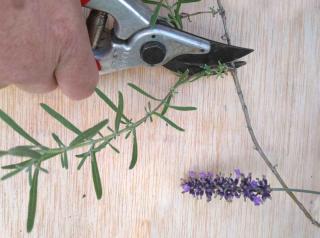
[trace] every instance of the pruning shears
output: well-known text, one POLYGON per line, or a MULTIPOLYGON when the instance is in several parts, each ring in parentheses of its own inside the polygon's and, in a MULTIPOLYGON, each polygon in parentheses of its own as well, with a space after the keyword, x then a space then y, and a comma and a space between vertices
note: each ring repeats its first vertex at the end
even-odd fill
POLYGON ((151 22, 154 12, 139 0, 81 0, 82 6, 92 9, 86 22, 94 56, 99 64, 101 73, 107 73, 139 66, 152 66, 161 65, 174 72, 184 72, 188 69, 190 76, 203 70, 203 66, 207 65, 215 69, 220 63, 227 64, 234 63, 235 67, 240 67, 246 63, 242 61, 234 61, 252 52, 254 50, 229 45, 203 38, 175 28, 168 23, 160 18, 154 24, 151 22), (108 15, 112 16, 114 20, 113 29, 107 29, 106 26, 108 15))

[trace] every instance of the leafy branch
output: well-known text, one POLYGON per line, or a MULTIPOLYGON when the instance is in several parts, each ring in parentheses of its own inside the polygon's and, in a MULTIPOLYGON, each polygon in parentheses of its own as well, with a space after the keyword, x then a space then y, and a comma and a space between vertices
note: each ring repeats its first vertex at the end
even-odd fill
POLYGON ((215 69, 210 70, 206 65, 203 71, 190 77, 187 71, 180 74, 178 79, 164 98, 159 99, 151 95, 136 85, 129 83, 128 86, 144 96, 159 103, 152 109, 150 101, 145 109, 147 113, 141 119, 134 122, 124 115, 124 99, 121 92, 118 93, 118 101, 117 105, 106 95, 101 90, 96 89, 97 96, 107 104, 116 114, 113 129, 109 126, 109 120, 105 119, 83 132, 62 115, 46 104, 39 105, 52 117, 66 128, 74 133, 75 137, 69 144, 63 143, 59 136, 53 133, 52 136, 58 147, 50 148, 43 145, 36 140, 16 123, 10 116, 0 109, 0 118, 22 137, 29 141, 31 145, 16 146, 6 151, 0 151, 0 157, 5 156, 11 156, 27 158, 21 162, 2 166, 2 169, 10 171, 0 179, 5 180, 23 171, 28 171, 30 187, 27 226, 28 233, 33 229, 36 211, 38 178, 40 172, 49 173, 46 169, 42 168, 41 164, 48 160, 56 157, 60 157, 62 168, 68 169, 68 152, 85 146, 89 149, 84 153, 75 155, 77 158, 81 159, 78 165, 78 170, 81 169, 86 160, 90 158, 91 164, 92 177, 97 199, 101 199, 102 195, 102 185, 96 155, 108 146, 119 154, 119 150, 112 145, 111 142, 124 134, 126 139, 132 136, 132 157, 129 169, 133 169, 137 163, 138 153, 138 145, 136 133, 139 126, 149 120, 153 121, 152 117, 157 117, 161 119, 167 124, 179 131, 185 131, 179 126, 165 115, 170 108, 179 111, 192 111, 197 109, 195 107, 187 106, 177 106, 171 104, 171 100, 176 93, 178 88, 187 83, 191 83, 205 76, 209 76, 215 73, 215 69), (101 132, 106 127, 111 133, 105 136, 101 132), (32 174, 33 168, 35 172, 32 174))

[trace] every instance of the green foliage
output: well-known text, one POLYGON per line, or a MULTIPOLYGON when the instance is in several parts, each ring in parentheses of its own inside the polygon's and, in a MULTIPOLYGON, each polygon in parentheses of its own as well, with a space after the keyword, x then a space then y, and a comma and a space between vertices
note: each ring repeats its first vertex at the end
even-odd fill
POLYGON ((78 135, 81 134, 81 131, 68 120, 63 116, 47 105, 42 103, 42 104, 39 105, 50 115, 67 128, 78 135))
POLYGON ((223 76, 227 74, 228 70, 228 66, 226 64, 222 63, 219 60, 218 62, 218 66, 214 69, 213 70, 216 75, 217 78, 223 78, 223 76))
POLYGON ((176 106, 170 105, 169 107, 176 110, 181 111, 193 111, 198 109, 196 107, 186 106, 188 107, 182 106, 176 106))
POLYGON ((99 133, 100 130, 108 124, 109 120, 107 119, 104 120, 92 127, 83 132, 76 137, 70 144, 70 146, 75 146, 85 141, 86 140, 90 139, 99 133))
POLYGON ((23 168, 18 168, 13 171, 8 173, 1 177, 2 182, 3 181, 17 174, 23 170, 23 168))
POLYGON ((9 116, 3 111, 0 108, 0 119, 1 119, 5 122, 14 130, 19 134, 30 142, 35 145, 41 146, 41 144, 37 141, 24 130, 9 116))
POLYGON ((124 105, 123 105, 124 103, 123 96, 121 92, 119 92, 118 95, 118 108, 115 121, 115 132, 118 133, 119 131, 121 120, 123 116, 124 105))
POLYGON ((35 217, 36 212, 37 198, 38 182, 39 168, 36 168, 33 175, 30 189, 29 196, 28 212, 27 225, 27 231, 30 233, 34 225, 35 217))
MULTIPOLYGON (((68 169, 68 156, 66 150, 65 150, 63 154, 60 155, 60 159, 62 167, 63 168, 68 169)), ((61 148, 66 148, 66 147, 60 139, 55 133, 52 133, 52 136, 53 138, 57 143, 60 149, 61 148)), ((80 129, 79 131, 79 135, 81 133, 80 129)))
POLYGON ((162 119, 168 124, 174 128, 180 131, 184 131, 184 129, 180 127, 168 118, 157 112, 153 113, 162 119))
POLYGON ((155 26, 156 23, 160 12, 160 10, 162 6, 162 4, 164 0, 161 0, 156 6, 155 10, 152 16, 151 17, 151 23, 150 21, 151 26, 155 26))
MULTIPOLYGON (((96 88, 95 91, 98 96, 115 112, 119 111, 118 110, 117 106, 113 103, 111 99, 100 90, 101 89, 96 88)), ((124 115, 122 115, 122 116, 125 121, 129 121, 129 119, 124 115)))
POLYGON ((131 83, 128 83, 128 87, 129 86, 138 92, 147 97, 156 101, 160 101, 162 100, 155 97, 144 91, 144 90, 137 86, 131 83))
POLYGON ((175 27, 179 29, 182 29, 183 27, 181 13, 181 8, 183 4, 188 4, 201 1, 202 0, 178 0, 174 3, 171 4, 166 0, 155 1, 151 0, 143 0, 144 3, 152 5, 156 5, 152 16, 151 17, 150 22, 151 26, 155 26, 156 23, 159 17, 161 7, 162 8, 164 8, 167 12, 167 17, 161 17, 169 23, 170 23, 175 27))
POLYGON ((135 130, 134 128, 132 132, 133 136, 133 145, 132 154, 132 158, 129 169, 133 169, 135 166, 137 161, 138 155, 138 148, 136 134, 135 130))
POLYGON ((82 157, 82 158, 79 164, 78 165, 77 170, 80 170, 84 164, 84 163, 88 157, 89 156, 86 156, 82 157))
POLYGON ((16 146, 18 147, 14 147, 7 151, 8 155, 10 155, 20 157, 27 157, 37 159, 39 159, 41 156, 42 155, 28 146, 16 146))
POLYGON ((17 169, 22 168, 30 164, 30 162, 31 164, 33 159, 28 159, 28 160, 20 162, 21 163, 12 164, 0 167, 3 169, 17 169))
POLYGON ((165 102, 163 108, 161 112, 161 115, 165 115, 169 108, 173 95, 170 95, 165 102))
POLYGON ((0 151, 0 157, 7 155, 9 153, 6 151, 0 151))
POLYGON ((102 188, 100 175, 97 163, 96 157, 96 153, 92 151, 91 154, 91 168, 93 181, 96 194, 98 200, 100 200, 102 196, 102 188))
POLYGON ((223 76, 227 74, 229 68, 228 67, 225 63, 220 63, 222 62, 218 61, 218 64, 216 68, 213 68, 207 65, 204 65, 202 66, 203 70, 203 76, 207 76, 216 75, 217 78, 223 78, 223 76))

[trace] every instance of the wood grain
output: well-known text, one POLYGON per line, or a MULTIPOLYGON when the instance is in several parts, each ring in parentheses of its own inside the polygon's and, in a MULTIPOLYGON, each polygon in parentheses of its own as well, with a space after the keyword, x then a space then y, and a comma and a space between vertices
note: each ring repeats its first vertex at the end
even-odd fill
MULTIPOLYGON (((104 190, 103 199, 96 201, 89 163, 79 172, 75 169, 79 160, 73 157, 69 171, 62 170, 58 159, 53 159, 44 166, 50 170, 50 175, 41 174, 39 181, 39 198, 36 222, 33 232, 29 235, 25 232, 28 195, 28 183, 26 174, 22 174, 0 184, 0 225, 1 237, 150 237, 202 237, 320 237, 320 230, 310 224, 285 193, 275 192, 271 201, 258 208, 249 203, 238 201, 227 203, 218 199, 208 204, 203 200, 198 201, 180 194, 179 182, 189 169, 232 172, 235 167, 248 172, 253 172, 254 176, 267 175, 272 185, 278 187, 278 183, 253 149, 231 77, 222 79, 208 78, 182 88, 173 100, 176 105, 191 105, 199 107, 197 112, 169 112, 169 117, 187 130, 183 133, 177 132, 159 120, 144 125, 137 131, 139 150, 139 157, 136 169, 128 171, 131 154, 131 143, 121 138, 116 144, 121 150, 120 156, 108 150, 98 156, 104 190)), ((255 49, 254 53, 246 58, 247 65, 239 70, 239 75, 257 136, 268 155, 291 187, 320 190, 320 83, 319 79, 320 45, 320 4, 318 0, 249 1, 223 0, 228 17, 229 28, 234 44, 255 49)), ((115 115, 95 95, 82 102, 70 101, 58 91, 45 95, 31 95, 10 87, 0 91, 0 107, 14 118, 36 138, 50 146, 55 146, 49 134, 53 131, 69 142, 74 137, 40 109, 39 103, 45 102, 63 114, 84 130, 107 116, 113 120, 115 115)), ((145 69, 137 68, 101 77, 99 88, 116 101, 118 89, 125 95, 125 112, 133 118, 138 119, 144 115, 143 105, 147 103, 146 99, 130 89, 126 83, 133 82, 155 95, 164 96, 175 80, 175 76, 163 68, 145 69)), ((186 30, 218 41, 223 32, 220 19, 206 15, 193 18, 191 23, 187 23, 186 30)), ((0 148, 5 149, 25 142, 1 121, 0 126, 0 148)), ((297 194, 310 212, 320 221, 320 198, 313 195, 297 194)), ((188 7, 184 11, 192 12, 212 7, 213 1, 206 0, 188 7)), ((2 166, 12 160, 6 157, 0 161, 2 166)))

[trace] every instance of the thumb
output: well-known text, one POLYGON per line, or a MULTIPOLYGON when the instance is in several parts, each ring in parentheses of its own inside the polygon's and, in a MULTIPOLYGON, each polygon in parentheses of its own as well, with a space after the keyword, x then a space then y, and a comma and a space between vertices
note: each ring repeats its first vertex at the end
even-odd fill
MULTIPOLYGON (((79 5, 72 8, 76 10, 74 14, 70 14, 71 16, 69 28, 66 33, 61 51, 60 59, 55 71, 55 75, 57 82, 63 93, 72 99, 78 100, 83 99, 89 96, 93 93, 98 81, 99 76, 97 67, 91 48, 89 38, 84 19, 83 18, 80 3, 79 1, 75 2, 72 3, 79 5)), ((62 27, 68 27, 65 25, 61 26, 62 27)))

